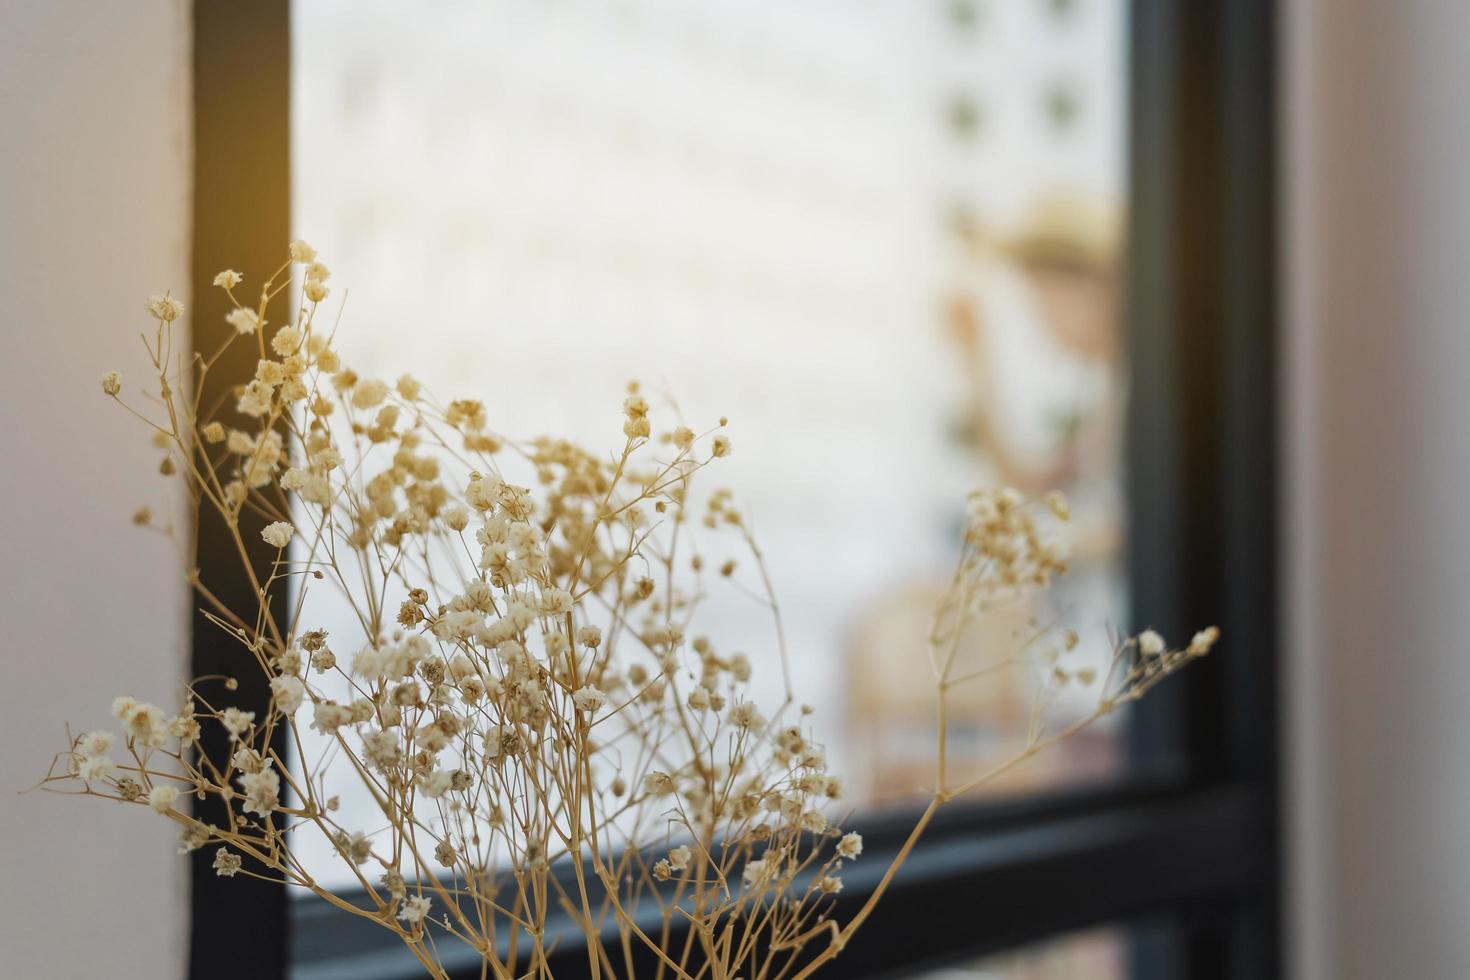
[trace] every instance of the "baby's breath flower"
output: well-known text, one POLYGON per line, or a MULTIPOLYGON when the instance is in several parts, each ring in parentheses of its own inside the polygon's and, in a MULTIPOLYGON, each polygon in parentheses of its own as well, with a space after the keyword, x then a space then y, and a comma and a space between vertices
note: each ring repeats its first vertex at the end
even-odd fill
POLYGON ((177 319, 184 311, 184 305, 171 297, 168 293, 150 296, 147 305, 147 311, 157 319, 164 322, 171 322, 177 319))
POLYGON ((660 771, 653 771, 644 776, 643 783, 644 791, 650 795, 661 796, 671 793, 675 788, 673 779, 668 773, 660 771))
POLYGON ((398 919, 410 925, 418 925, 424 921, 431 906, 431 899, 423 896, 414 896, 406 899, 397 915, 398 919))
POLYGON ((374 379, 367 379, 358 383, 352 397, 352 404, 354 408, 365 410, 373 408, 382 403, 389 393, 390 389, 385 381, 374 379))
POLYGON ((253 335, 261 326, 260 318, 256 311, 247 307, 239 307, 226 314, 225 319, 228 324, 233 327, 237 335, 253 335))
POLYGON ((1192 655, 1197 656, 1205 654, 1212 648, 1219 638, 1220 630, 1213 625, 1195 633, 1188 648, 1187 652, 1192 655))
POLYGON ((286 325, 277 330, 271 341, 271 347, 274 352, 282 356, 289 356, 295 353, 301 345, 304 335, 300 329, 294 326, 286 325))
MULTIPOLYGON (((708 573, 736 576, 735 557, 678 553, 680 526, 694 519, 745 538, 740 577, 769 578, 730 489, 704 494, 702 469, 733 450, 722 416, 706 454, 694 429, 661 421, 634 383, 620 405, 624 439, 609 454, 554 437, 513 441, 493 431, 485 403, 467 398, 440 403, 399 366, 394 384, 354 372, 313 319, 332 273, 300 239, 288 248, 301 273, 267 284, 254 308, 235 306, 224 319, 254 354, 197 364, 194 383, 160 362, 155 337, 184 310, 167 292, 148 301, 158 324, 149 351, 162 391, 154 459, 185 480, 194 521, 215 510, 241 545, 244 514, 310 515, 302 534, 286 519, 258 531, 268 546, 302 550, 238 608, 216 610, 244 668, 259 664, 272 697, 266 717, 222 705, 246 678, 207 676, 188 688, 177 716, 127 696, 113 702, 128 762, 120 769, 109 756, 119 739, 105 729, 84 733, 63 747, 57 779, 88 780, 82 793, 148 805, 184 825, 183 851, 214 843, 216 874, 237 875, 248 852, 268 877, 295 876, 294 835, 321 831, 353 874, 381 880, 379 918, 433 965, 423 849, 430 848, 452 894, 492 895, 499 861, 519 881, 607 836, 642 854, 670 839, 685 841, 614 882, 631 909, 655 882, 675 880, 688 904, 709 914, 693 924, 718 976, 751 976, 751 953, 791 935, 793 957, 828 960, 838 944, 801 950, 843 886, 836 872, 863 852, 862 837, 830 826, 822 808, 842 795, 841 779, 829 773, 809 707, 790 695, 774 724, 750 701, 751 659, 697 634, 708 573), (321 582, 344 595, 356 615, 334 620, 332 641, 351 656, 340 666, 306 596, 321 582), (320 737, 300 742, 307 755, 284 772, 271 737, 306 707, 320 737), (372 818, 316 794, 345 777, 370 790, 372 818), (740 918, 758 898, 749 944, 711 943, 713 924, 740 918), (176 812, 184 793, 215 804, 228 818, 215 829, 176 812), (284 623, 269 607, 287 588, 296 594, 284 623), (228 746, 201 739, 200 723, 223 725, 228 746), (208 372, 230 399, 197 399, 208 372), (283 787, 292 771, 302 791, 283 814, 283 787), (371 819, 374 837, 341 825, 371 819), (271 301, 298 304, 285 314, 269 312, 271 301), (299 281, 299 298, 278 297, 299 281)), ((1055 532, 1069 516, 1065 498, 996 488, 969 497, 956 583, 934 623, 937 643, 971 654, 974 615, 995 604, 1036 605, 1028 594, 1065 570, 1063 543, 1055 532)), ((1212 627, 1175 652, 1151 629, 1116 646, 1111 665, 1078 664, 1075 632, 1019 643, 1049 682, 1033 695, 1043 709, 1063 681, 1097 695, 1093 719, 1105 716, 1217 642, 1212 627)), ((545 908, 520 902, 529 935, 545 935, 545 908)), ((489 951, 496 941, 459 916, 468 944, 489 951)), ((114 371, 100 379, 105 394, 118 396, 122 378, 114 371)), ((232 291, 244 278, 227 268, 213 282, 232 291)), ((973 787, 963 782, 936 795, 936 805, 973 787)), ((631 914, 614 902, 609 913, 625 931, 631 914)), ((965 679, 941 676, 939 698, 965 679)))
POLYGON ((747 861, 742 873, 742 879, 747 886, 754 887, 773 875, 775 868, 769 858, 747 861))
POLYGON ((288 545, 294 533, 294 527, 289 522, 277 521, 266 526, 261 532, 262 539, 272 547, 283 548, 288 545))
POLYGON ((206 824, 194 822, 184 828, 180 834, 179 854, 189 853, 198 849, 209 840, 210 832, 210 827, 206 824))
POLYGON ((267 818, 278 806, 280 781, 279 775, 270 767, 263 767, 259 771, 242 773, 238 779, 239 784, 245 792, 243 811, 267 818))
POLYGON ((254 712, 244 711, 234 707, 228 707, 222 712, 221 723, 229 734, 232 742, 236 740, 250 728, 255 718, 254 712))
POLYGON ((271 386, 259 380, 252 380, 243 390, 236 404, 237 410, 243 414, 258 418, 267 414, 270 410, 274 392, 271 386))
POLYGON ((176 787, 169 785, 161 785, 153 788, 148 794, 148 805, 157 812, 165 813, 172 809, 179 796, 179 791, 176 787))
POLYGON ((102 756, 109 752, 115 743, 115 737, 112 732, 104 730, 95 730, 83 734, 77 739, 76 751, 84 757, 93 757, 102 756))
POLYGON ((287 715, 294 714, 300 707, 304 700, 305 690, 303 682, 296 676, 284 675, 271 678, 270 685, 276 708, 281 713, 287 715))
POLYGON ((428 798, 437 799, 443 796, 450 788, 452 783, 453 773, 449 771, 436 771, 430 773, 419 781, 419 789, 428 798))
POLYGON ((313 720, 311 727, 323 733, 330 734, 337 731, 341 726, 351 723, 353 719, 353 712, 349 707, 329 701, 322 701, 315 706, 313 720))
POLYGON ((77 763, 77 773, 80 778, 86 781, 95 781, 104 779, 112 776, 115 770, 113 761, 104 755, 89 757, 84 757, 77 763))
POLYGON ((580 711, 595 713, 607 703, 607 695, 596 687, 588 685, 581 688, 574 692, 573 697, 576 708, 580 711))
POLYGON ((216 852, 213 864, 213 868, 218 876, 231 877, 235 876, 241 868, 241 859, 239 855, 222 847, 216 852))
POLYGON ((150 747, 160 747, 168 737, 168 719, 164 712, 156 706, 124 696, 113 700, 113 716, 123 723, 125 733, 129 738, 138 740, 144 745, 150 747))

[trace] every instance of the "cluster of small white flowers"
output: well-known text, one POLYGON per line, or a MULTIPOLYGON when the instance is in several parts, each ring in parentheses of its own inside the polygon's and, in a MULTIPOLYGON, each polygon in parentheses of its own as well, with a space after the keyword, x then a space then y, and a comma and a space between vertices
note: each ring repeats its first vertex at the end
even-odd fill
MULTIPOLYGON (((225 316, 232 344, 244 336, 253 353, 248 376, 231 379, 232 400, 217 419, 205 405, 169 417, 198 420, 165 435, 165 472, 179 472, 200 509, 213 507, 235 534, 242 555, 263 543, 278 552, 258 581, 257 607, 220 610, 200 583, 213 620, 239 640, 241 669, 264 670, 270 702, 243 708, 194 685, 239 689, 235 677, 202 678, 191 685, 187 708, 171 718, 160 707, 119 697, 112 709, 138 767, 121 779, 110 755, 116 737, 107 731, 87 732, 71 748, 71 774, 182 823, 181 850, 217 843, 213 867, 223 877, 242 872, 242 853, 289 880, 316 888, 292 858, 282 824, 321 831, 365 886, 362 868, 380 864, 382 889, 362 912, 425 948, 430 898, 413 892, 444 870, 465 881, 455 894, 498 895, 544 933, 544 869, 591 852, 595 873, 634 910, 660 882, 692 890, 708 930, 759 907, 769 938, 827 910, 843 886, 839 870, 864 852, 861 836, 832 824, 829 809, 843 789, 805 718, 811 711, 788 700, 767 717, 750 697, 751 658, 688 632, 712 580, 742 580, 750 563, 767 580, 745 516, 723 488, 705 496, 699 513, 692 488, 703 469, 733 452, 725 418, 701 435, 682 423, 664 427, 635 383, 621 403, 623 450, 610 457, 549 436, 522 442, 493 431, 481 400, 433 398, 403 373, 395 382, 358 376, 314 321, 332 273, 304 240, 288 246, 296 309, 267 331, 267 306, 282 284, 263 283, 258 309, 241 306, 233 292, 245 279, 228 268, 213 278, 234 306, 225 316), (276 737, 308 722, 349 764, 283 770, 276 737), (342 826, 329 780, 355 779, 366 786, 386 820, 367 831, 342 826), (329 637, 306 596, 321 582, 349 599, 362 629, 329 637), (682 527, 729 533, 747 554, 675 555, 682 527), (184 750, 200 737, 195 705, 228 736, 228 758, 197 760, 184 750), (219 828, 194 821, 175 808, 181 792, 212 798, 229 813, 219 828), (174 466, 178 447, 204 446, 205 470, 174 466), (652 833, 686 839, 642 866, 652 833), (617 838, 632 844, 620 859, 588 845, 617 838), (490 854, 510 854, 510 873, 500 876, 490 854)), ((965 532, 965 557, 936 633, 942 640, 989 603, 1041 586, 1066 569, 1064 550, 1049 530, 1068 512, 1059 495, 1027 501, 1013 490, 971 495, 965 532)), ((1150 629, 1120 645, 1118 690, 1135 697, 1181 663, 1209 651, 1219 631, 1197 633, 1179 652, 1150 629)), ((502 945, 492 921, 475 926, 453 902, 445 909, 462 935, 494 956, 502 945)), ((147 301, 161 338, 184 308, 166 292, 147 301)), ((1052 681, 1096 680, 1091 668, 1054 664, 1052 681)), ((157 362, 166 399, 193 397, 157 362)), ((748 976, 747 952, 713 972, 748 976)), ((103 393, 122 395, 121 375, 102 376, 103 393)))
POLYGON ((184 305, 171 297, 168 293, 150 296, 146 308, 150 314, 161 322, 170 323, 178 319, 184 311, 184 305))
POLYGON ((262 539, 268 544, 276 548, 284 548, 289 544, 294 532, 294 528, 289 522, 277 521, 266 526, 261 532, 262 539))
POLYGON ((88 781, 105 779, 113 775, 115 767, 109 754, 115 740, 113 734, 104 730, 96 730, 85 734, 77 740, 74 750, 74 767, 77 774, 83 779, 88 781))

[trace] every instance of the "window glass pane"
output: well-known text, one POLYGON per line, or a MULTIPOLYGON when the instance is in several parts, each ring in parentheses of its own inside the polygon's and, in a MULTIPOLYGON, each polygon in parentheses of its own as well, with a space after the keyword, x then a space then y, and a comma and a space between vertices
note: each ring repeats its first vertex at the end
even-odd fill
MULTIPOLYGON (((728 414, 736 451, 718 473, 751 513, 782 607, 796 690, 858 807, 910 800, 933 784, 934 696, 925 647, 929 617, 952 568, 967 490, 1010 483, 1031 495, 1059 487, 1072 498, 1072 571, 1044 602, 995 615, 965 655, 1003 660, 1036 626, 1061 622, 1083 631, 1073 666, 1104 667, 1111 650, 1102 624, 1121 622, 1119 431, 1123 374, 1116 317, 1124 202, 1124 2, 832 1, 795 4, 656 0, 403 4, 374 0, 298 0, 294 5, 294 225, 332 267, 338 296, 346 294, 340 350, 359 374, 389 377, 410 369, 439 398, 482 397, 496 432, 569 435, 598 450, 621 446, 619 406, 630 378, 700 427, 728 414)), ((950 750, 957 776, 981 772, 1025 744, 1044 658, 1038 655, 956 695, 950 750)), ((710 598, 696 631, 753 660, 758 696, 781 697, 771 620, 733 588, 710 598)), ((1110 776, 1121 764, 1118 717, 993 782, 997 794, 1110 776)), ((1088 711, 1096 696, 1073 678, 1045 715, 1053 728, 1088 711)), ((316 609, 342 656, 366 640, 347 610, 316 609)), ((310 869, 325 881, 352 881, 323 842, 301 841, 310 869)), ((373 805, 343 788, 343 811, 372 826, 373 805)), ((326 747, 303 731, 311 759, 326 747)))

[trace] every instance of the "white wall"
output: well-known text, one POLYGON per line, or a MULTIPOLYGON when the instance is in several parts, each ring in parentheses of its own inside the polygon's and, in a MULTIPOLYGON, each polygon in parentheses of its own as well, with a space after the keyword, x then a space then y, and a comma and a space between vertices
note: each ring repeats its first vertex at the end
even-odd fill
POLYGON ((1470 977, 1470 653, 1465 642, 1470 611, 1470 387, 1470 116, 1470 5, 1459 1, 1298 0, 1290 6, 1286 77, 1289 354, 1287 366, 1290 573, 1295 692, 1295 830, 1300 978, 1470 977))
POLYGON ((99 801, 16 793, 43 775, 53 753, 65 745, 64 721, 84 729, 108 723, 110 698, 123 691, 171 704, 184 667, 186 608, 181 570, 165 541, 132 528, 128 518, 139 503, 158 503, 163 484, 145 434, 100 393, 97 378, 114 367, 135 383, 145 378, 138 332, 148 323, 141 307, 148 293, 170 287, 187 296, 190 174, 189 19, 185 0, 139 0, 119 5, 70 0, 15 0, 0 4, 0 313, 4 342, 0 363, 0 506, 4 525, 0 612, 4 643, 0 722, 0 974, 12 977, 169 978, 183 974, 185 868, 166 820, 99 801))

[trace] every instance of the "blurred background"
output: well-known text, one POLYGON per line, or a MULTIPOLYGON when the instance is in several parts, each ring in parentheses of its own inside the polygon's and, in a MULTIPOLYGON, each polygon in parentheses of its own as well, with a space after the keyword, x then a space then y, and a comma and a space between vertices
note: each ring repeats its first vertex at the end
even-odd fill
MULTIPOLYGON (((1119 479, 1122 386, 1117 305, 1125 206, 1125 6, 1118 0, 1065 3, 848 3, 376 3, 304 1, 292 6, 292 224, 319 249, 348 295, 341 334, 344 357, 364 375, 392 377, 407 369, 441 397, 484 397, 503 433, 566 435, 594 448, 615 439, 625 383, 635 378, 700 431, 727 414, 738 451, 708 479, 734 489, 767 556, 792 655, 792 679, 857 807, 894 803, 923 794, 934 756, 933 685, 922 670, 928 621, 953 572, 966 493, 977 486, 1014 485, 1031 495, 1062 488, 1073 501, 1072 571, 1046 604, 994 619, 978 645, 1001 652, 1028 620, 1075 624, 1087 639, 1078 661, 1103 673, 1112 648, 1105 624, 1125 619, 1119 479)), ((959 772, 975 774, 1019 750, 1031 723, 1039 665, 966 690, 953 750, 959 772)), ((758 698, 780 701, 782 682, 769 614, 730 590, 712 590, 697 630, 753 659, 758 698)), ((1120 764, 1117 717, 991 785, 996 794, 1109 776, 1120 764)), ((325 879, 352 883, 328 842, 302 841, 325 879)), ((1052 716, 1063 723, 1090 710, 1098 691, 1074 690, 1052 716)), ((323 622, 348 636, 355 616, 345 605, 323 622)))
MULTIPOLYGON (((721 476, 752 514, 786 618, 796 682, 859 813, 878 818, 922 794, 933 749, 931 684, 913 665, 952 564, 965 491, 981 484, 1064 490, 1073 502, 1072 572, 1044 602, 994 626, 997 643, 1029 618, 1078 626, 1086 658, 1105 663, 1107 626, 1129 627, 1128 525, 1125 461, 1127 244, 1137 188, 1130 186, 1132 5, 1124 0, 816 0, 795 4, 653 0, 401 4, 378 0, 298 0, 290 5, 290 229, 317 247, 345 298, 343 356, 364 375, 412 372, 442 397, 483 397, 503 432, 567 434, 595 447, 617 438, 623 385, 633 379, 696 426, 728 414, 736 450, 721 476)), ((1470 557, 1460 489, 1470 469, 1462 375, 1470 350, 1459 258, 1470 244, 1460 110, 1470 9, 1454 3, 1291 0, 1278 4, 1279 510, 1286 973, 1294 977, 1470 976, 1470 859, 1460 858, 1460 816, 1470 799, 1460 720, 1470 683, 1458 612, 1470 557)), ((6 296, 4 508, 9 520, 3 789, 32 784, 61 739, 63 718, 88 726, 124 686, 163 694, 188 661, 188 606, 173 553, 129 533, 128 515, 157 492, 133 425, 89 401, 101 371, 134 363, 142 296, 170 286, 189 303, 193 154, 192 9, 180 0, 143 0, 126 8, 16 0, 0 12, 0 295, 6 296)), ((0 971, 15 976, 181 976, 188 931, 185 873, 167 829, 42 796, 6 797, 0 811, 14 864, 1 889, 0 971)), ((1170 926, 1130 918, 931 975, 1002 980, 1136 978, 1139 943, 1170 926)), ((1118 716, 987 787, 998 800, 1120 783, 1129 777, 1128 718, 1118 716)), ((1029 723, 1035 677, 1021 669, 973 690, 951 750, 973 772, 1014 752, 1029 723)), ((778 689, 768 625, 749 603, 715 602, 701 630, 750 655, 772 692, 778 689)), ((1096 693, 1079 688, 1051 710, 1059 723, 1085 712, 1096 693)), ((329 881, 340 872, 306 840, 307 865, 329 881)))

